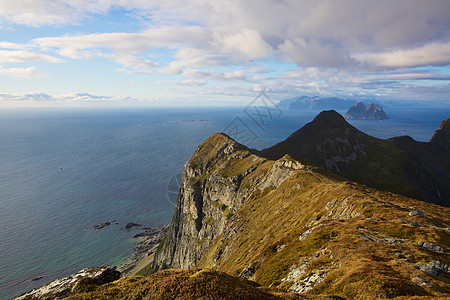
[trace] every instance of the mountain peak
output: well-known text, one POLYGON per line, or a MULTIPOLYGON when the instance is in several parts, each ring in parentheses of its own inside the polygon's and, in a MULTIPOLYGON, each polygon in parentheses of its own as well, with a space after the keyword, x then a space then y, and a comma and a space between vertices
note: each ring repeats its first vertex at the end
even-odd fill
POLYGON ((383 140, 367 135, 351 125, 339 114, 335 111, 323 111, 310 122, 295 132, 285 140, 271 147, 257 152, 262 156, 272 160, 276 160, 288 154, 294 158, 307 164, 317 166, 339 174, 344 177, 375 188, 386 190, 404 195, 447 206, 450 193, 447 182, 448 170, 450 163, 448 157, 450 138, 450 119, 443 122, 429 143, 419 143, 408 137, 383 140), (419 183, 414 179, 420 170, 421 178, 430 178, 425 185, 419 183), (423 165, 439 166, 440 172, 438 176, 430 169, 424 168, 423 165))
POLYGON ((325 110, 320 113, 315 117, 311 123, 313 124, 317 124, 328 125, 334 126, 340 123, 341 124, 348 124, 345 120, 343 116, 338 113, 334 110, 325 110))
POLYGON ((447 148, 450 143, 450 118, 441 122, 439 127, 434 133, 431 139, 430 140, 430 144, 434 145, 438 145, 441 147, 445 147, 440 150, 447 148))
POLYGON ((199 146, 194 154, 189 161, 189 163, 194 164, 208 162, 213 162, 220 158, 235 152, 242 151, 248 151, 249 149, 245 146, 237 142, 233 139, 227 135, 223 133, 218 132, 213 134, 199 146))

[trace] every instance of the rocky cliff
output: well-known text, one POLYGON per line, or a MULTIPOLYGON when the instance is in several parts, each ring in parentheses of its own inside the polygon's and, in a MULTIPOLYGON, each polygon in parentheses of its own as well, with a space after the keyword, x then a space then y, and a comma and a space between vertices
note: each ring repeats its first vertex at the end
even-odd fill
POLYGON ((364 105, 362 102, 358 102, 358 103, 350 107, 344 115, 345 118, 350 119, 357 119, 380 120, 384 120, 388 119, 387 115, 386 114, 383 110, 381 106, 378 105, 373 103, 369 103, 368 105, 364 105))
MULTIPOLYGON (((237 143, 224 134, 214 134, 200 146, 185 166, 182 183, 169 233, 156 254, 153 266, 155 270, 163 268, 209 268, 253 280, 265 286, 276 287, 298 293, 338 295, 350 299, 371 299, 404 296, 450 296, 450 288, 448 284, 450 256, 449 209, 402 196, 373 189, 348 180, 328 171, 297 160, 288 155, 275 159, 265 158, 237 143)), ((372 150, 365 145, 365 136, 356 132, 350 132, 334 142, 333 131, 327 130, 331 134, 327 151, 335 145, 341 143, 352 149, 369 155, 372 150)), ((318 115, 321 124, 329 122, 330 127, 346 130, 347 126, 343 119, 337 123, 325 114, 318 115)), ((319 158, 322 153, 316 148, 319 158)), ((403 153, 393 146, 396 152, 403 153)))
POLYGON ((248 174, 254 171, 261 164, 267 160, 254 155, 244 146, 239 144, 224 134, 216 133, 200 145, 190 160, 186 163, 182 177, 182 182, 176 203, 175 211, 167 237, 161 244, 155 256, 153 268, 158 269, 170 267, 177 268, 193 268, 201 258, 213 239, 222 233, 230 217, 242 206, 249 194, 248 189, 242 186, 242 182, 248 174))

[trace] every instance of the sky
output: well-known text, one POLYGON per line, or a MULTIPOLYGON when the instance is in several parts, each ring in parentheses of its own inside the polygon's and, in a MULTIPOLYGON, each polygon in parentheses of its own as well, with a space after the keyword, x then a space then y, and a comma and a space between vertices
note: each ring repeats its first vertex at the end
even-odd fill
POLYGON ((150 0, 0 0, 0 106, 67 105, 238 105, 252 100, 261 92, 276 100, 304 95, 333 96, 344 98, 373 99, 380 101, 419 101, 450 106, 450 1, 396 0, 353 1, 293 0, 150 0))

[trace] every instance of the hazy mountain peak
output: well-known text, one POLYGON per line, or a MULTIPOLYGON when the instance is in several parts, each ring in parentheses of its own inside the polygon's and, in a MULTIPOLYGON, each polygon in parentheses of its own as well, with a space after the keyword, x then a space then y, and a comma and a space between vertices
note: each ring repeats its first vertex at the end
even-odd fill
POLYGON ((388 119, 387 115, 386 115, 381 106, 378 105, 373 103, 369 103, 368 105, 364 105, 364 103, 360 102, 358 102, 358 103, 350 107, 346 113, 344 115, 345 118, 350 119, 366 119, 383 120, 388 119))

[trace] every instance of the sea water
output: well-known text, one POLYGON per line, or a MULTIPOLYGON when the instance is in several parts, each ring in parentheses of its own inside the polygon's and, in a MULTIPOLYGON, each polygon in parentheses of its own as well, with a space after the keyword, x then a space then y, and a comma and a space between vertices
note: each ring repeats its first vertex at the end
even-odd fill
MULTIPOLYGON (((7 299, 57 278, 69 275, 85 267, 107 264, 120 265, 132 254, 136 241, 132 237, 139 229, 129 231, 122 229, 129 221, 155 227, 169 223, 172 216, 178 180, 184 165, 200 143, 215 132, 224 131, 241 142, 250 142, 249 148, 263 149, 281 141, 312 119, 319 111, 281 111, 263 116, 253 115, 243 108, 66 108, 50 109, 5 109, 0 112, 0 299, 7 299), (92 225, 111 221, 111 226, 93 230, 92 225), (237 123, 241 128, 233 131, 237 123)), ((385 121, 350 121, 353 126, 381 139, 407 134, 420 141, 428 141, 442 120, 449 117, 450 110, 430 110, 426 111, 393 111, 388 113, 391 118, 385 121)))

